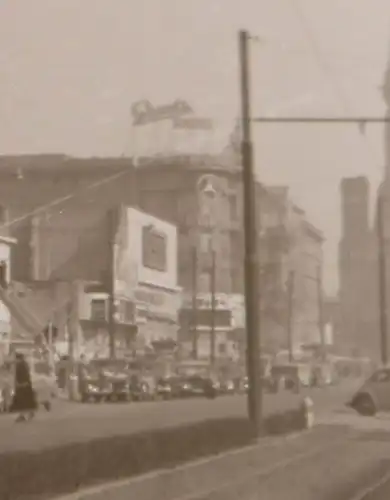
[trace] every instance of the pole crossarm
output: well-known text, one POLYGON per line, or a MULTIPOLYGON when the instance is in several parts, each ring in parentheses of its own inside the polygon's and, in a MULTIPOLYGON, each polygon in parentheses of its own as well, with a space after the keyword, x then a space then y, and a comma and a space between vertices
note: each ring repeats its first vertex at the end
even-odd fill
POLYGON ((275 123, 296 124, 303 123, 323 124, 327 123, 342 124, 365 124, 372 123, 370 124, 378 123, 376 124, 390 123, 390 117, 371 117, 367 116, 357 117, 279 117, 265 116, 263 117, 254 117, 250 120, 256 123, 275 123))

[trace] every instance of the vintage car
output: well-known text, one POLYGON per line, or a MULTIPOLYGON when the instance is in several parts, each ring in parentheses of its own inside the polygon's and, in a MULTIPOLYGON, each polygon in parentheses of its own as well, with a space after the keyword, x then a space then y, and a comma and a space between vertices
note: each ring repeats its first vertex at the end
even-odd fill
POLYGON ((77 373, 80 398, 82 402, 127 401, 131 398, 130 387, 130 377, 127 360, 105 358, 103 359, 95 359, 86 364, 80 363, 77 366, 77 373))
POLYGON ((355 393, 347 405, 363 416, 373 416, 380 412, 390 412, 390 368, 387 367, 376 370, 363 384, 355 393))
POLYGON ((178 394, 180 398, 203 397, 213 399, 217 397, 219 393, 219 384, 212 378, 207 376, 197 375, 191 375, 189 376, 180 376, 178 384, 178 394))

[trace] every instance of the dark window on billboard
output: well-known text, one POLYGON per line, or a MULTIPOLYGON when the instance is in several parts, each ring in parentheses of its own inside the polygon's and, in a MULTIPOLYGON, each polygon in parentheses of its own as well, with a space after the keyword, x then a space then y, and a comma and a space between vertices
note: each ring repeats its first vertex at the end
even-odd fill
POLYGON ((167 239, 166 235, 149 226, 147 226, 142 228, 142 242, 143 262, 143 266, 153 270, 164 272, 167 270, 167 239))
POLYGON ((106 320, 106 300, 104 299, 93 299, 91 302, 91 320, 102 321, 106 320))

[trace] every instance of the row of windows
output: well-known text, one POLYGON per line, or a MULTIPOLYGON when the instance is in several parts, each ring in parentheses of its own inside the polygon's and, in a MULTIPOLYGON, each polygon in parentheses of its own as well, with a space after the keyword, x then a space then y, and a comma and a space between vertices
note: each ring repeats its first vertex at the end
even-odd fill
MULTIPOLYGON (((217 310, 213 311, 210 309, 200 309, 196 311, 196 322, 198 326, 205 326, 210 327, 213 323, 217 327, 224 327, 228 328, 231 326, 232 314, 230 310, 217 310)), ((184 309, 180 311, 179 319, 181 324, 186 326, 191 325, 194 318, 194 312, 190 309, 184 309)))
MULTIPOLYGON (((90 319, 96 321, 108 321, 108 299, 92 299, 91 304, 91 310, 90 319)), ((120 300, 117 304, 116 309, 116 313, 119 321, 126 323, 134 323, 134 316, 135 308, 133 303, 125 300, 120 300)))

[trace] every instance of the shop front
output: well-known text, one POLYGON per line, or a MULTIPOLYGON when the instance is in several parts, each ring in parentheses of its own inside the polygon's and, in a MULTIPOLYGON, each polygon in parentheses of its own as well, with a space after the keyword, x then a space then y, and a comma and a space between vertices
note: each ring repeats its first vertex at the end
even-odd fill
POLYGON ((176 289, 167 289, 149 284, 144 283, 140 283, 134 292, 135 302, 135 313, 138 330, 139 348, 153 347, 168 341, 177 341, 178 327, 178 314, 180 307, 180 292, 176 289))

